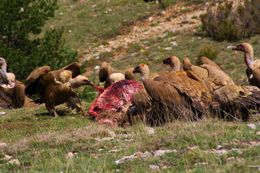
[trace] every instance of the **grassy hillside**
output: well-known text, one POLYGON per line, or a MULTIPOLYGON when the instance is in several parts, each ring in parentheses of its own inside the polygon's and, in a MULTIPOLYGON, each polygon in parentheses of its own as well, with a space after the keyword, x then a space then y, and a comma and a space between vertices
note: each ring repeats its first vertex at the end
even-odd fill
MULTIPOLYGON (((260 126, 258 116, 253 116, 249 122, 227 122, 217 119, 210 119, 206 118, 197 122, 183 122, 177 121, 161 127, 150 128, 140 123, 131 127, 121 128, 112 128, 96 124, 91 120, 72 113, 63 106, 58 107, 63 116, 55 118, 48 115, 44 106, 34 109, 0 110, 7 113, 0 116, 0 172, 94 172, 251 172, 258 172, 260 168, 260 126), (136 153, 135 158, 120 164, 114 162, 125 156, 132 155, 136 153), (158 157, 153 153, 159 150, 169 150, 171 152, 158 157)), ((237 43, 223 42, 216 42, 200 34, 200 25, 193 27, 193 23, 199 21, 194 13, 203 10, 206 0, 186 0, 180 1, 166 0, 166 5, 171 9, 163 13, 156 3, 147 4, 140 0, 86 0, 82 2, 78 0, 59 0, 60 7, 56 13, 55 18, 48 22, 45 27, 64 27, 66 44, 79 51, 79 60, 85 60, 86 70, 92 72, 94 66, 99 65, 103 60, 111 61, 114 68, 122 71, 127 67, 132 67, 142 62, 149 64, 153 73, 168 68, 161 64, 162 59, 171 55, 176 55, 182 58, 188 55, 195 63, 199 55, 213 52, 213 59, 219 64, 240 84, 247 84, 243 59, 241 54, 225 49, 228 45, 237 43), (164 30, 155 29, 161 26, 170 27, 164 30), (191 20, 185 15, 191 13, 191 20), (134 32, 135 28, 142 28, 138 31, 134 32), (124 39, 116 38, 120 34, 124 39)), ((248 41, 254 45, 256 57, 260 57, 260 36, 254 37, 240 42, 248 41)), ((84 99, 87 105, 91 102, 96 93, 84 93, 84 99)), ((92 80, 94 77, 93 73, 89 73, 92 80)))

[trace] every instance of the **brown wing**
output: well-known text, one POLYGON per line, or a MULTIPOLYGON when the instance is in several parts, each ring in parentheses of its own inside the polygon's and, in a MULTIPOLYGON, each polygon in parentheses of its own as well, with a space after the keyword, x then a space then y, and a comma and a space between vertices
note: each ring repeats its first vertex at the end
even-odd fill
POLYGON ((75 62, 72 63, 62 68, 64 70, 68 70, 72 72, 72 78, 76 77, 76 76, 80 75, 80 64, 75 62))
POLYGON ((99 73, 99 81, 101 82, 105 82, 109 75, 110 75, 111 71, 110 72, 109 68, 110 70, 109 65, 107 62, 103 62, 100 68, 99 73))
POLYGON ((26 80, 26 84, 25 91, 26 95, 33 96, 31 95, 39 94, 43 93, 44 89, 44 85, 41 80, 41 77, 49 72, 50 72, 51 68, 48 66, 42 66, 32 71, 29 75, 26 80))
POLYGON ((200 58, 202 59, 201 60, 202 64, 207 64, 215 67, 220 70, 222 70, 222 68, 213 61, 208 58, 204 56, 200 58))

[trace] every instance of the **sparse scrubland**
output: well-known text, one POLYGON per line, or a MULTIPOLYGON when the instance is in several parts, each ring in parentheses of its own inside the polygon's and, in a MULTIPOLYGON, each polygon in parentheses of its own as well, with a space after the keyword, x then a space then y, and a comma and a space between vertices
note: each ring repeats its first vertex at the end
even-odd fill
MULTIPOLYGON (((36 109, 28 108, 13 110, 0 110, 7 113, 0 116, 0 172, 126 172, 258 172, 260 168, 260 132, 259 115, 252 115, 249 122, 235 121, 231 122, 218 119, 206 118, 193 122, 176 121, 163 126, 150 128, 140 123, 125 128, 119 127, 112 128, 96 124, 91 119, 70 112, 63 106, 59 106, 60 117, 54 118, 48 115, 44 105, 36 109), (125 156, 132 156, 136 152, 134 159, 118 164, 114 162, 125 156), (153 152, 160 150, 170 150, 170 152, 158 157, 153 152)), ((59 0, 58 9, 55 14, 44 26, 43 30, 63 28, 65 44, 68 48, 78 52, 78 57, 90 79, 96 83, 97 79, 93 69, 96 65, 100 65, 103 60, 110 61, 115 69, 120 70, 135 66, 140 63, 147 63, 150 67, 152 72, 169 69, 161 61, 168 56, 175 55, 182 59, 186 56, 190 57, 193 63, 199 63, 198 57, 206 55, 220 65, 234 80, 237 84, 248 85, 245 72, 246 68, 241 54, 236 53, 226 49, 229 45, 241 42, 249 42, 254 46, 256 58, 260 56, 260 36, 256 34, 251 37, 234 41, 216 41, 206 35, 201 24, 199 15, 206 12, 207 0, 185 0, 179 1, 165 0, 167 9, 164 13, 156 3, 145 3, 141 0, 67 0, 59 0)), ((79 89, 86 110, 96 94, 91 88, 79 89)))

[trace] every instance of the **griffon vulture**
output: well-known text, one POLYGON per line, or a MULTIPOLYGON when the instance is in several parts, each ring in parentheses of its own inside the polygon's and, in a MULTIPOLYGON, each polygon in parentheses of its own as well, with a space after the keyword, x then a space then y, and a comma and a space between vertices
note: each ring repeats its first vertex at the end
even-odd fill
POLYGON ((99 78, 100 82, 105 82, 104 87, 105 88, 106 88, 115 82, 119 81, 120 80, 125 80, 125 75, 121 73, 113 73, 113 70, 109 63, 105 62, 103 62, 99 71, 99 78))
POLYGON ((244 53, 244 60, 247 67, 246 72, 248 79, 248 80, 250 84, 258 87, 259 89, 260 87, 260 59, 254 60, 254 51, 252 45, 248 43, 242 43, 235 46, 230 46, 227 48, 234 50, 240 51, 244 53))
POLYGON ((38 99, 33 101, 40 104, 44 102, 48 112, 49 110, 54 117, 58 115, 55 110, 55 106, 66 102, 74 108, 77 108, 77 110, 81 110, 84 116, 84 112, 81 106, 80 101, 78 97, 76 92, 73 91, 73 88, 77 88, 83 85, 92 85, 89 80, 85 77, 80 75, 80 65, 76 63, 72 63, 67 66, 61 69, 51 71, 51 67, 47 66, 40 67, 32 71, 29 75, 26 80, 27 84, 26 86, 25 93, 29 96, 38 95, 38 99))
POLYGON ((0 72, 0 107, 5 108, 20 108, 24 106, 25 98, 25 87, 23 83, 17 80, 16 79, 14 74, 9 72, 8 74, 7 70, 7 66, 6 62, 4 58, 0 58, 0 67, 1 65, 0 72))

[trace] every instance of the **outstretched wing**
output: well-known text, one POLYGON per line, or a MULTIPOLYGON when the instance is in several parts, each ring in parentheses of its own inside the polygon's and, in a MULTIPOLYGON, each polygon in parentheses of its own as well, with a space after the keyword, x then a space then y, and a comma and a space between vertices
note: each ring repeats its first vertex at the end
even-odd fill
POLYGON ((48 66, 42 66, 32 71, 29 75, 26 80, 26 86, 25 91, 26 95, 33 96, 31 95, 39 94, 43 94, 44 89, 44 85, 41 80, 41 77, 49 72, 52 69, 48 66))
POLYGON ((72 72, 72 78, 76 77, 76 76, 80 75, 80 64, 75 62, 72 63, 62 68, 64 70, 68 70, 72 72))

